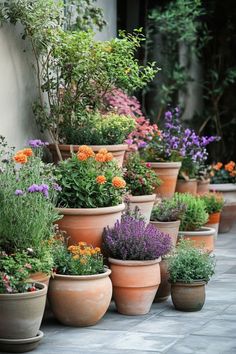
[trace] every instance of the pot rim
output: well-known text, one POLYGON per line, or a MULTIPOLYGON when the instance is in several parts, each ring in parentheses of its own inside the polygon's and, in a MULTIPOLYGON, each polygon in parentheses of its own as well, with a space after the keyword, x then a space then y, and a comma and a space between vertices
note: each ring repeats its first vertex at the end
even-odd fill
POLYGON ((186 287, 191 286, 191 287, 196 286, 206 285, 207 283, 206 281, 202 279, 203 280, 194 280, 193 282, 189 283, 184 282, 180 280, 175 282, 170 282, 172 286, 173 285, 186 287))
POLYGON ((192 231, 179 231, 178 234, 180 236, 211 236, 215 234, 215 229, 210 227, 204 227, 206 226, 202 227, 198 230, 192 231))
POLYGON ((158 258, 153 260, 123 260, 117 259, 110 257, 109 256, 108 261, 112 264, 114 264, 124 266, 144 266, 153 265, 161 262, 161 257, 158 258))
POLYGON ((222 184, 222 183, 220 184, 211 184, 209 185, 209 189, 214 191, 214 190, 222 192, 225 192, 236 191, 236 184, 232 183, 228 183, 222 184))
POLYGON ((91 275, 68 275, 56 274, 56 273, 52 276, 51 280, 58 280, 75 281, 92 280, 99 279, 107 277, 111 274, 111 270, 108 268, 104 268, 104 273, 95 274, 91 275))
POLYGON ((164 225, 168 226, 166 225, 174 225, 172 226, 177 225, 175 226, 179 225, 180 225, 180 220, 170 221, 156 221, 150 220, 150 223, 153 224, 160 224, 164 226, 164 225))
POLYGON ((45 283, 37 282, 31 282, 29 283, 34 283, 36 287, 40 287, 39 288, 37 291, 31 292, 18 293, 8 294, 0 294, 0 300, 2 301, 7 300, 5 301, 14 300, 19 300, 34 297, 34 298, 43 296, 47 294, 47 285, 43 284, 45 283))
POLYGON ((156 196, 155 192, 154 194, 146 195, 142 195, 138 196, 128 195, 128 198, 130 202, 150 202, 155 201, 156 197, 156 196))
POLYGON ((61 215, 94 215, 111 214, 117 212, 123 211, 125 208, 125 204, 123 203, 120 204, 115 206, 96 208, 56 208, 56 211, 61 215))
MULTIPOLYGON (((128 144, 124 144, 98 145, 93 145, 85 144, 95 150, 98 150, 102 148, 106 148, 111 151, 115 151, 128 150, 128 144)), ((71 150, 77 150, 78 150, 81 145, 67 144, 58 144, 59 149, 63 149, 62 150, 71 152, 71 150)), ((55 144, 51 143, 48 146, 50 150, 56 150, 55 144)), ((76 152, 78 151, 74 151, 76 152)))
POLYGON ((182 163, 183 162, 152 162, 150 161, 146 163, 152 164, 151 165, 151 167, 158 168, 162 169, 169 168, 179 169, 181 167, 182 163))

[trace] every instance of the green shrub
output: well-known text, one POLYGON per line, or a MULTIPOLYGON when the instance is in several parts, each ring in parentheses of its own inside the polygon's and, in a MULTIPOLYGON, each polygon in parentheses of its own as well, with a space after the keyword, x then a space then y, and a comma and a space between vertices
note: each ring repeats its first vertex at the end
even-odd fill
POLYGON ((152 221, 169 222, 174 221, 181 220, 182 217, 186 210, 186 204, 178 200, 178 199, 173 198, 171 199, 163 199, 159 204, 155 205, 152 211, 151 218, 152 221))
POLYGON ((204 204, 205 204, 205 208, 208 214, 216 213, 221 212, 222 208, 223 208, 224 202, 223 196, 219 193, 207 193, 199 197, 201 198, 199 199, 203 200, 204 204))

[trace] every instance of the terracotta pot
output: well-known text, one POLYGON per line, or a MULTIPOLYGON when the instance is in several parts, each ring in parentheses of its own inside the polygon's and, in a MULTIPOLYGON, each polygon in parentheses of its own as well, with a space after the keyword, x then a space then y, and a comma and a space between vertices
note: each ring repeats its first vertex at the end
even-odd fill
POLYGON ((173 197, 175 191, 178 173, 181 166, 181 162, 149 162, 151 165, 151 167, 154 171, 160 178, 162 180, 162 184, 158 187, 155 190, 155 192, 159 197, 164 198, 169 198, 173 197))
POLYGON ((219 233, 226 233, 230 231, 234 224, 236 219, 236 203, 228 203, 223 206, 223 208, 221 214, 219 228, 219 233))
POLYGON ((41 283, 36 283, 37 291, 33 292, 29 292, 12 294, 0 294, 0 338, 5 339, 25 339, 33 337, 36 337, 40 327, 44 311, 46 301, 46 297, 47 289, 46 285, 41 283))
POLYGON ((197 194, 201 195, 209 192, 210 179, 208 180, 203 180, 205 181, 199 180, 197 182, 197 194))
POLYGON ((216 241, 218 234, 220 218, 220 214, 222 213, 218 212, 216 213, 209 214, 209 218, 207 223, 204 225, 207 227, 213 228, 215 230, 215 234, 214 236, 216 241))
POLYGON ((206 282, 204 281, 197 281, 189 284, 180 282, 172 283, 171 284, 171 295, 172 301, 174 305, 177 310, 190 312, 194 311, 198 311, 201 310, 205 302, 205 286, 206 282))
POLYGON ((109 276, 112 272, 107 268, 104 273, 100 274, 83 276, 79 276, 61 275, 57 274, 51 278, 48 295, 49 301, 53 312, 58 321, 65 325, 82 327, 83 326, 90 326, 96 324, 105 314, 110 304, 112 293, 112 285, 109 276))
POLYGON ((215 230, 212 228, 207 227, 203 227, 198 230, 194 231, 179 231, 178 236, 181 238, 189 239, 193 241, 194 241, 195 247, 201 247, 206 251, 209 253, 213 251, 214 249, 214 240, 215 230))
POLYGON ((87 242, 95 247, 101 247, 102 243, 102 235, 104 227, 108 226, 112 227, 117 220, 121 218, 121 214, 125 207, 124 203, 116 206, 101 208, 56 208, 60 215, 61 214, 65 216, 57 222, 60 229, 67 232, 69 237, 70 235, 69 244, 75 244, 81 241, 87 242))
POLYGON ((49 282, 51 275, 45 274, 47 273, 40 272, 37 272, 30 274, 30 278, 29 280, 33 282, 39 282, 45 284, 48 288, 49 282))
POLYGON ((171 291, 171 286, 169 280, 168 264, 166 260, 164 259, 162 259, 160 263, 160 270, 161 278, 161 282, 155 296, 154 301, 155 302, 162 302, 167 300, 170 295, 171 291))
POLYGON ((183 179, 178 179, 177 181, 176 188, 176 192, 181 193, 188 193, 194 195, 198 194, 197 193, 197 180, 195 179, 190 179, 189 181, 181 180, 183 179))
MULTIPOLYGON (((111 152, 116 160, 117 160, 119 167, 122 167, 124 158, 125 152, 128 148, 128 144, 119 144, 115 145, 89 145, 95 153, 99 151, 101 148, 105 148, 110 152, 111 152)), ((63 160, 67 159, 67 158, 71 157, 72 153, 72 152, 77 153, 79 149, 80 145, 70 145, 58 144, 63 160)), ((56 164, 59 160, 58 155, 57 156, 56 148, 55 144, 51 144, 50 143, 49 148, 52 154, 53 160, 56 164)))
POLYGON ((160 282, 160 268, 159 263, 161 259, 146 261, 128 261, 109 258, 110 266, 112 271, 111 278, 113 286, 113 296, 118 312, 125 315, 140 315, 147 314, 150 310, 153 301, 160 282))
POLYGON ((135 210, 135 207, 138 207, 141 213, 144 217, 146 222, 149 222, 150 220, 151 212, 156 198, 156 194, 151 194, 153 195, 149 195, 135 196, 129 195, 128 198, 130 204, 130 211, 135 210))
POLYGON ((210 184, 209 187, 210 191, 214 191, 222 193, 225 203, 236 203, 236 184, 228 183, 224 183, 226 184, 210 184))
POLYGON ((175 247, 176 246, 179 229, 180 224, 180 220, 176 220, 178 221, 167 222, 151 221, 150 223, 152 224, 158 229, 162 232, 166 234, 169 234, 171 238, 173 247, 175 247))

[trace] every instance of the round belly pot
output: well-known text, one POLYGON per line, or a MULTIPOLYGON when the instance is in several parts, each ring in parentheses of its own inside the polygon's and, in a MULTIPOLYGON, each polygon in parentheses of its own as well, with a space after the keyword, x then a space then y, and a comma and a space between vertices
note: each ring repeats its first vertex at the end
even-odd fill
POLYGON ((112 285, 109 276, 112 272, 107 268, 104 273, 93 275, 79 276, 61 275, 57 274, 51 278, 49 287, 48 296, 51 308, 57 320, 65 325, 79 327, 95 325, 105 314, 110 304, 112 293, 112 285))
POLYGON ((149 222, 162 232, 166 234, 169 234, 171 238, 173 247, 175 247, 176 246, 179 229, 180 224, 180 220, 176 220, 178 221, 167 222, 153 221, 149 222))
POLYGON ((58 213, 64 217, 57 222, 61 230, 66 231, 69 237, 69 245, 76 244, 81 241, 86 242, 91 245, 95 247, 102 247, 102 235, 104 228, 108 226, 112 227, 117 220, 121 218, 121 214, 125 207, 124 203, 116 206, 101 208, 57 208, 58 213))
POLYGON ((156 293, 154 300, 154 302, 162 302, 167 300, 170 295, 171 291, 171 286, 169 282, 169 278, 168 265, 167 261, 164 259, 162 259, 160 263, 160 270, 161 278, 161 282, 156 293))
POLYGON ((160 283, 160 268, 159 263, 161 259, 146 261, 126 261, 110 258, 109 259, 110 265, 112 272, 111 277, 113 288, 113 296, 118 312, 125 315, 143 315, 149 312, 157 290, 160 283))
POLYGON ((224 198, 225 203, 236 203, 236 184, 228 183, 224 183, 226 184, 210 184, 209 187, 210 191, 214 191, 222 193, 224 198))
POLYGON ((177 310, 190 312, 194 311, 198 311, 201 310, 205 302, 205 286, 206 282, 204 281, 197 281, 189 284, 180 282, 172 283, 171 284, 171 296, 174 306, 177 310))
POLYGON ((210 180, 206 180, 202 181, 203 180, 198 180, 197 183, 197 194, 201 195, 209 192, 209 188, 210 180))
POLYGON ((181 162, 149 162, 149 163, 154 171, 160 178, 162 182, 160 186, 155 189, 155 193, 160 197, 163 198, 169 198, 173 197, 175 191, 178 173, 181 166, 181 162))
POLYGON ((234 224, 236 220, 236 202, 234 203, 228 203, 224 205, 221 214, 219 228, 219 233, 227 233, 230 231, 234 224))
MULTIPOLYGON (((122 167, 126 150, 128 149, 128 145, 126 144, 119 144, 115 145, 89 145, 96 154, 100 149, 105 148, 106 148, 108 152, 112 153, 114 158, 117 160, 119 167, 122 167)), ((61 153, 62 159, 64 160, 72 156, 72 153, 77 153, 79 149, 80 145, 72 145, 58 144, 58 147, 61 153)), ((57 153, 55 144, 49 144, 49 148, 51 153, 52 153, 53 161, 56 163, 60 160, 57 153)))
POLYGON ((178 179, 177 181, 176 188, 176 192, 181 193, 188 193, 194 195, 198 194, 197 193, 197 180, 195 179, 190 179, 189 181, 181 180, 183 179, 178 179))
POLYGON ((136 207, 138 207, 140 211, 140 212, 144 217, 146 222, 149 222, 150 220, 151 212, 156 198, 156 194, 154 194, 150 195, 134 196, 130 195, 128 196, 129 206, 131 211, 134 211, 136 207))
POLYGON ((215 230, 212 228, 207 227, 203 227, 198 230, 194 231, 179 231, 178 236, 181 238, 189 239, 193 241, 195 246, 196 247, 203 248, 206 252, 211 253, 214 249, 214 240, 215 230))
POLYGON ((213 228, 215 230, 215 234, 214 236, 216 241, 218 234, 220 218, 220 214, 222 213, 218 212, 216 213, 209 214, 209 218, 207 223, 204 225, 207 227, 213 228))
POLYGON ((29 292, 12 294, 0 294, 0 339, 27 339, 32 338, 37 336, 41 323, 44 311, 46 301, 47 285, 40 283, 36 283, 35 285, 38 290, 33 292, 29 292))

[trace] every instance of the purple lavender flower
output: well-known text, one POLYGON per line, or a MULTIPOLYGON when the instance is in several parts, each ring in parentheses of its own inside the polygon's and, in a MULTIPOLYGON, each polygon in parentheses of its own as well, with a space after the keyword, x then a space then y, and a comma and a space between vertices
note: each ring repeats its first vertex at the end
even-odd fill
POLYGON ((57 191, 59 192, 62 191, 61 185, 60 187, 57 183, 53 183, 52 188, 57 191))
POLYGON ((33 148, 37 148, 49 145, 49 143, 48 142, 44 142, 39 139, 31 139, 28 141, 28 145, 33 148))
POLYGON ((38 192, 39 190, 39 186, 37 184, 33 184, 28 188, 28 192, 31 193, 38 192))
POLYGON ((15 194, 16 196, 20 196, 24 194, 24 192, 20 189, 16 189, 15 194))
POLYGON ((138 144, 138 148, 145 148, 147 146, 147 142, 143 141, 140 141, 138 144))
POLYGON ((38 186, 38 191, 42 193, 43 193, 43 195, 47 198, 49 194, 48 192, 49 190, 49 186, 47 184, 43 184, 38 186))

